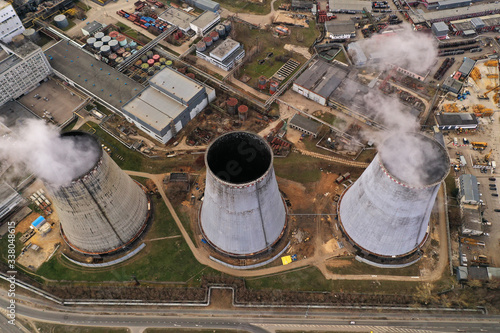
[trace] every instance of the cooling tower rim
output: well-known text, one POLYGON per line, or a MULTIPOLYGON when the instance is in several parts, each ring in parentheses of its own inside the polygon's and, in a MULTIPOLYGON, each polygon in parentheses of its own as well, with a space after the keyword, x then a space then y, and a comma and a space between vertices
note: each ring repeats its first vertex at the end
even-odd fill
POLYGON ((241 189, 256 185, 267 177, 272 173, 273 169, 274 155, 270 146, 267 141, 257 134, 247 131, 231 131, 220 136, 210 143, 206 150, 204 160, 207 170, 207 174, 211 175, 213 179, 222 184, 231 188, 237 189, 241 189), (210 150, 216 142, 217 142, 222 138, 230 135, 239 134, 239 133, 248 135, 253 137, 257 139, 263 143, 267 150, 270 155, 269 165, 264 173, 258 178, 248 182, 242 183, 234 183, 223 180, 218 177, 211 169, 208 162, 208 155, 210 150))
POLYGON ((344 196, 347 192, 353 185, 351 185, 343 191, 338 200, 336 209, 337 213, 337 220, 340 227, 342 233, 349 241, 353 245, 368 254, 376 256, 380 258, 389 258, 393 259, 398 258, 403 258, 413 254, 420 249, 421 249, 427 240, 429 235, 428 231, 426 231, 425 235, 422 241, 413 249, 405 253, 396 255, 380 254, 369 250, 363 247, 357 242, 349 236, 349 234, 344 227, 341 216, 340 212, 341 202, 344 196))
MULTIPOLYGON (((423 185, 418 186, 413 184, 410 184, 406 181, 402 180, 389 171, 384 162, 382 156, 382 155, 379 151, 376 156, 379 165, 384 172, 391 180, 400 185, 412 189, 423 189, 437 186, 448 176, 449 172, 449 168, 447 166, 446 170, 441 177, 431 183, 423 185)), ((408 134, 414 135, 415 137, 419 137, 432 144, 439 150, 440 150, 445 161, 443 161, 443 165, 449 166, 451 162, 450 158, 446 149, 437 141, 421 133, 416 132, 412 132, 408 134)), ((394 140, 394 137, 391 137, 387 139, 382 144, 383 146, 386 141, 394 140)))
POLYGON ((77 181, 82 178, 86 175, 88 174, 98 166, 102 160, 103 152, 103 150, 95 137, 89 133, 81 131, 67 131, 69 132, 61 133, 60 137, 86 137, 91 139, 90 141, 96 148, 98 152, 98 156, 95 162, 92 166, 92 167, 80 175, 76 176, 72 181, 73 182, 77 181))

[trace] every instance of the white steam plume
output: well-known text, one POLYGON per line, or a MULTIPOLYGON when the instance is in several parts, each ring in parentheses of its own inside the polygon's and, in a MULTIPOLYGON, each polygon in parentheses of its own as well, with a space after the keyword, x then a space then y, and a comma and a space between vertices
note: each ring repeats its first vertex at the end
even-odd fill
POLYGON ((365 53, 375 59, 378 59, 380 67, 386 68, 390 65, 396 65, 411 71, 419 73, 424 72, 431 68, 437 60, 437 44, 434 38, 427 34, 413 31, 409 24, 402 24, 402 30, 394 33, 377 34, 368 39, 364 39, 359 42, 365 53))
POLYGON ((15 164, 25 164, 29 170, 48 183, 54 186, 63 186, 68 184, 74 179, 80 176, 92 168, 97 160, 100 153, 96 146, 90 142, 82 144, 81 142, 76 143, 71 137, 61 137, 58 128, 52 125, 46 125, 42 120, 26 119, 21 126, 16 126, 11 133, 0 138, 0 159, 8 161, 15 164))

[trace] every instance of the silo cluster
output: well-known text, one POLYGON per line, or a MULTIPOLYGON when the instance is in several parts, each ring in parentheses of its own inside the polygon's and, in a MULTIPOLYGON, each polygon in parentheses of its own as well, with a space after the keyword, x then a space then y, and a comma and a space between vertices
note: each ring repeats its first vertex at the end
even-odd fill
POLYGON ((405 258, 419 250, 427 238, 430 217, 440 184, 447 175, 449 170, 450 160, 444 147, 436 141, 422 134, 410 133, 392 137, 384 141, 374 159, 356 182, 342 194, 337 207, 339 224, 346 237, 365 257, 383 261, 405 258))
POLYGON ((238 102, 237 98, 231 97, 227 100, 226 104, 227 108, 227 112, 231 115, 235 115, 236 113, 236 109, 238 102))
POLYGON ((263 253, 272 249, 282 237, 286 228, 286 209, 279 190, 273 167, 273 155, 270 147, 265 140, 255 134, 247 132, 230 132, 219 137, 208 148, 205 157, 205 162, 207 169, 205 194, 203 203, 200 213, 200 228, 205 240, 217 251, 226 255, 236 257, 250 257, 263 253))
POLYGON ((47 189, 51 195, 60 220, 61 234, 68 245, 74 250, 86 254, 97 255, 111 253, 125 248, 135 240, 144 230, 149 216, 149 205, 147 196, 142 188, 119 168, 116 164, 101 148, 97 140, 88 133, 80 132, 68 132, 61 135, 64 140, 72 140, 76 148, 84 151, 94 149, 97 154, 96 160, 92 168, 84 173, 79 175, 69 184, 61 186, 55 186, 47 183, 47 189))
POLYGON ((258 79, 258 89, 262 90, 266 89, 267 82, 267 78, 264 76, 260 76, 258 79))
POLYGON ((248 107, 245 105, 240 105, 238 108, 238 112, 239 120, 241 121, 245 121, 248 117, 248 107))
POLYGON ((122 62, 125 58, 129 57, 138 50, 143 47, 137 45, 136 41, 128 41, 127 38, 116 31, 112 31, 107 35, 102 32, 98 32, 94 34, 94 36, 87 39, 87 45, 93 49, 96 52, 100 53, 100 55, 107 58, 117 64, 122 62))

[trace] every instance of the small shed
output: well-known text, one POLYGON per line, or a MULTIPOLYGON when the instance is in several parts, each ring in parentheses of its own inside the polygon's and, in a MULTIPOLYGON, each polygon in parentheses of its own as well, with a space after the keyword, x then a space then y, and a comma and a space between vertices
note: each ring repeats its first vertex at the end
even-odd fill
POLYGON ((81 29, 82 32, 84 36, 92 36, 96 33, 100 31, 104 28, 104 25, 96 21, 94 21, 89 23, 81 29))
POLYGON ((30 227, 33 229, 38 230, 45 224, 46 220, 43 216, 39 216, 38 218, 33 221, 30 227))
POLYGON ((292 118, 289 124, 290 127, 298 130, 307 134, 312 135, 315 139, 319 133, 320 128, 321 124, 313 120, 307 118, 299 114, 295 114, 292 118))

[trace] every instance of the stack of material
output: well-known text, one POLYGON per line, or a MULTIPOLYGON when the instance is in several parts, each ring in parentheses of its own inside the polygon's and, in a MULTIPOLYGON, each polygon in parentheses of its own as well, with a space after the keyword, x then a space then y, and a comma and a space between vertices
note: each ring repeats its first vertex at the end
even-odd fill
POLYGON ((459 108, 457 107, 456 103, 451 103, 453 104, 447 104, 443 105, 443 111, 447 113, 458 112, 460 112, 459 108))
POLYGON ((498 64, 498 60, 489 60, 485 62, 484 65, 490 67, 497 67, 499 63, 498 64))
POLYGON ((477 82, 477 81, 481 79, 481 77, 482 77, 480 72, 478 68, 476 67, 474 67, 471 72, 470 75, 470 76, 473 80, 477 82))

